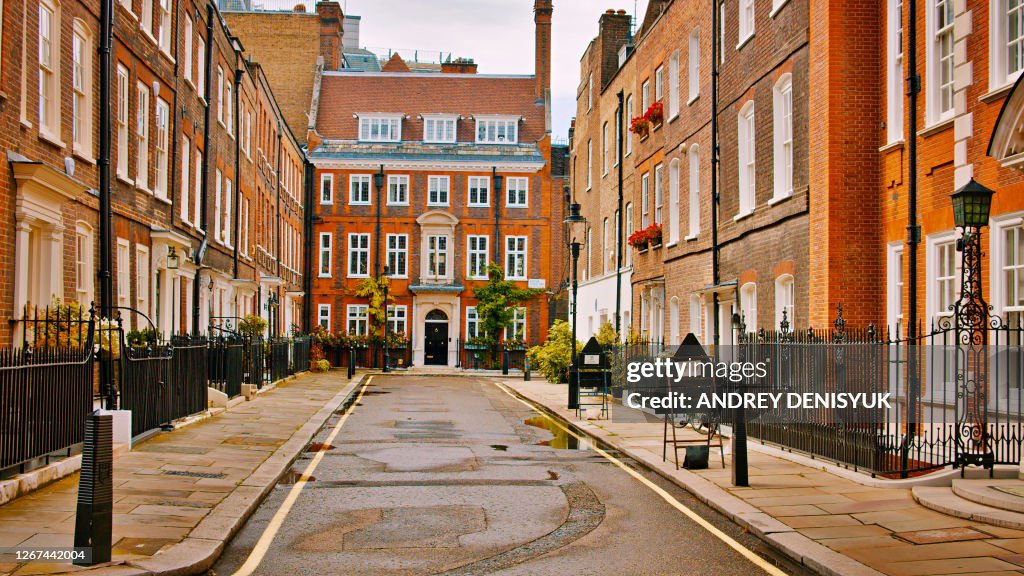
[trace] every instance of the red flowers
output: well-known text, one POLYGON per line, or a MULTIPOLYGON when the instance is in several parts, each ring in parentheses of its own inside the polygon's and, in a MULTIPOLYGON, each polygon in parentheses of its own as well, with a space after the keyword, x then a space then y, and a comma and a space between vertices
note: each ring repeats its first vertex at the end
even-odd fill
POLYGON ((662 225, 655 223, 644 229, 637 230, 630 235, 628 239, 628 244, 632 247, 638 250, 646 250, 649 245, 658 246, 662 243, 662 225))
POLYGON ((630 131, 638 135, 642 138, 648 135, 652 126, 656 126, 662 124, 664 117, 664 110, 662 102, 658 101, 653 103, 642 116, 635 117, 631 120, 630 131))
POLYGON ((656 101, 649 107, 644 116, 651 124, 658 125, 662 123, 664 119, 664 111, 662 103, 660 101, 656 101))
POLYGON ((649 132, 650 128, 650 121, 644 116, 634 117, 631 121, 630 131, 642 137, 646 136, 649 132))

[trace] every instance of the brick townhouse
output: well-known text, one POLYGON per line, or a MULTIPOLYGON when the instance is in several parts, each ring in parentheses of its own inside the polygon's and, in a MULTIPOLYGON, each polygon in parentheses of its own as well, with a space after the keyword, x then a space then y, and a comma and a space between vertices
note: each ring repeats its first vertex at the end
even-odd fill
POLYGON ((301 319, 301 287, 304 175, 302 150, 283 124, 282 115, 259 65, 247 60, 243 45, 230 34, 215 5, 199 2, 142 0, 115 2, 109 102, 100 102, 100 64, 96 56, 99 28, 99 6, 89 2, 58 3, 43 0, 3 5, 4 48, 0 57, 0 82, 4 103, 0 110, 1 139, 8 158, 0 167, 0 193, 7 208, 0 259, 9 272, 0 289, 0 342, 16 341, 25 305, 46 305, 56 298, 86 303, 97 300, 99 259, 98 194, 99 115, 102 106, 109 106, 111 121, 112 280, 114 305, 119 306, 129 328, 146 328, 150 321, 164 334, 206 331, 211 319, 259 311, 276 321, 278 331, 301 319), (271 221, 280 226, 261 242, 251 235, 257 219, 255 174, 261 154, 272 160, 271 221), (261 279, 275 291, 277 306, 261 306, 261 279), (260 249, 270 254, 270 262, 257 262, 254 256, 260 249), (179 268, 171 266, 171 253, 178 257, 179 268))
MULTIPOLYGON (((561 191, 552 189, 550 115, 550 1, 538 0, 535 7, 537 66, 535 76, 476 75, 476 65, 447 66, 440 72, 363 72, 325 69, 319 81, 319 104, 309 139, 309 157, 316 170, 314 245, 316 251, 312 300, 319 324, 332 331, 365 334, 369 326, 367 300, 352 294, 362 279, 380 275, 386 265, 392 274, 391 292, 396 298, 387 315, 391 331, 411 336, 414 364, 456 365, 459 341, 480 335, 473 290, 486 282, 486 263, 497 261, 519 285, 555 290, 561 263, 561 191)), ((545 339, 551 315, 546 294, 526 302, 505 335, 536 343, 545 339)), ((389 67, 408 70, 402 61, 391 59, 389 67)))

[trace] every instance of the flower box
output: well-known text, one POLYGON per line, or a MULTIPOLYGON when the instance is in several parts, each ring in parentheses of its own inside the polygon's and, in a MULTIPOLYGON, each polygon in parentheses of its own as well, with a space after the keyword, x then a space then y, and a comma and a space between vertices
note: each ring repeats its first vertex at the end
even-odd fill
POLYGON ((634 117, 631 121, 630 131, 642 138, 646 137, 649 133, 650 129, 650 121, 644 116, 634 117))
POLYGON ((659 125, 663 123, 664 117, 664 109, 662 103, 659 101, 652 104, 645 113, 643 117, 652 125, 659 125))

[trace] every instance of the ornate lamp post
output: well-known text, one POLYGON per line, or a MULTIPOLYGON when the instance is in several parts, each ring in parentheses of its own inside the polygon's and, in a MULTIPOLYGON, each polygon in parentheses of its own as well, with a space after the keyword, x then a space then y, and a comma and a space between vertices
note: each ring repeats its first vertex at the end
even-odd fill
POLYGON ((388 282, 390 275, 389 265, 385 265, 383 269, 383 276, 380 281, 383 286, 384 294, 384 310, 385 320, 383 324, 383 361, 384 365, 382 371, 385 373, 391 373, 388 337, 389 330, 388 305, 388 293, 389 287, 388 282))
POLYGON ((578 281, 578 261, 582 244, 576 238, 576 230, 585 230, 586 220, 580 213, 580 204, 574 202, 569 205, 569 214, 563 223, 568 224, 568 231, 571 239, 569 246, 572 259, 572 303, 570 312, 572 317, 572 342, 571 355, 572 367, 570 371, 568 409, 579 409, 579 384, 578 373, 576 369, 577 357, 576 345, 577 341, 578 281))
POLYGON ((993 191, 972 179, 951 196, 956 227, 961 230, 962 236, 956 247, 962 252, 961 295, 954 305, 952 321, 956 339, 955 370, 957 386, 957 453, 956 462, 962 473, 967 465, 979 465, 989 469, 993 468, 994 458, 989 441, 987 421, 987 353, 985 349, 989 329, 1001 327, 1001 320, 993 317, 983 295, 981 231, 988 223, 993 191))
POLYGON ((382 233, 381 229, 382 223, 382 190, 384 186, 385 178, 384 167, 382 164, 379 171, 373 175, 373 180, 376 192, 376 226, 374 242, 375 242, 374 253, 374 275, 379 277, 380 273, 380 246, 382 233))
POLYGON ((275 339, 277 335, 277 310, 279 303, 279 299, 276 291, 270 291, 265 307, 268 312, 268 316, 270 319, 270 336, 275 339))

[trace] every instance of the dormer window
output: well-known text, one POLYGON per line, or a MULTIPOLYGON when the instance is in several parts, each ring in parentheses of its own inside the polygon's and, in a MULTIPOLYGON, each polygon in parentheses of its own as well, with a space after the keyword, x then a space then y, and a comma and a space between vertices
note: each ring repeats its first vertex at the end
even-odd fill
POLYGON ((457 131, 456 129, 458 117, 453 115, 423 115, 424 125, 424 134, 423 141, 426 143, 455 143, 457 139, 457 131))
POLYGON ((362 115, 358 115, 359 123, 359 140, 365 142, 401 142, 401 126, 403 114, 372 114, 362 115))
POLYGON ((518 144, 518 117, 476 117, 476 143, 487 144, 518 144))

